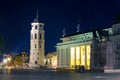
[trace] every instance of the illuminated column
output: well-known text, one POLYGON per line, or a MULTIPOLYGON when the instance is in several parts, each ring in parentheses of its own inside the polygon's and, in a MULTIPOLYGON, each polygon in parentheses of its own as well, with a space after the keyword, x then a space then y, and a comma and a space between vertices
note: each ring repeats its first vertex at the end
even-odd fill
POLYGON ((87 46, 85 44, 85 70, 87 67, 87 46))
POLYGON ((63 49, 61 49, 61 67, 63 64, 63 49))
POLYGON ((86 68, 89 69, 90 69, 90 51, 91 53, 90 45, 87 45, 86 48, 86 68))
POLYGON ((80 47, 76 47, 76 65, 80 65, 80 47))
POLYGON ((71 58, 71 62, 70 60, 71 67, 75 65, 75 47, 71 47, 70 52, 71 56, 70 54, 71 58))
POLYGON ((71 57, 70 48, 68 48, 68 66, 71 67, 71 62, 70 64, 71 60, 71 57))
POLYGON ((58 49, 57 53, 58 51, 57 56, 57 62, 58 68, 61 64, 61 48, 58 48, 58 49))
POLYGON ((82 46, 80 47, 81 51, 81 58, 80 56, 81 60, 81 65, 85 65, 85 46, 82 46))
POLYGON ((62 61, 63 65, 61 66, 66 67, 66 47, 64 47, 63 50, 63 63, 62 61))
POLYGON ((68 62, 69 59, 68 48, 66 48, 66 64, 67 68, 69 63, 68 62))

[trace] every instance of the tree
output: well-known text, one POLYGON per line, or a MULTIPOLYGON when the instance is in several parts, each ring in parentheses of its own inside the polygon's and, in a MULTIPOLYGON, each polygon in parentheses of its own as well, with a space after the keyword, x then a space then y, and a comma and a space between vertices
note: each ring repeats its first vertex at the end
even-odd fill
POLYGON ((14 62, 13 60, 14 65, 22 66, 23 64, 22 56, 18 55, 14 57, 14 62))
POLYGON ((0 36, 0 54, 2 52, 5 46, 4 38, 0 36))

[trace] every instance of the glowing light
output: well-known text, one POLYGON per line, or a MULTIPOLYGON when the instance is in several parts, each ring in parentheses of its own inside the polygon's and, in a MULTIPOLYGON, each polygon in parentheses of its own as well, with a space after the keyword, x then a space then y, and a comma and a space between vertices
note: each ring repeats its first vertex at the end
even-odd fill
POLYGON ((4 58, 3 63, 7 63, 7 59, 5 59, 4 58))
POLYGON ((7 57, 7 61, 11 61, 11 60, 10 56, 8 59, 7 57))

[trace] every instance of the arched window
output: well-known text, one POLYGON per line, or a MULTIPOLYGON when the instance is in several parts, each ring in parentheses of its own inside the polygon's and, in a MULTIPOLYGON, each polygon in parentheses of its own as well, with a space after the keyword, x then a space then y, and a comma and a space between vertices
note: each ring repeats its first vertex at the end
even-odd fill
POLYGON ((37 46, 35 43, 35 48, 36 50, 37 46))
POLYGON ((41 39, 41 33, 39 36, 39 39, 41 39))
POLYGON ((37 53, 38 55, 40 54, 38 53, 37 53))
POLYGON ((37 25, 35 25, 35 29, 37 29, 37 25))
POLYGON ((41 48, 41 44, 40 43, 39 48, 41 48))
POLYGON ((35 61, 35 64, 37 64, 37 61, 35 61))
POLYGON ((35 39, 37 39, 37 34, 35 32, 35 39))
POLYGON ((39 25, 39 29, 42 29, 42 25, 39 25))

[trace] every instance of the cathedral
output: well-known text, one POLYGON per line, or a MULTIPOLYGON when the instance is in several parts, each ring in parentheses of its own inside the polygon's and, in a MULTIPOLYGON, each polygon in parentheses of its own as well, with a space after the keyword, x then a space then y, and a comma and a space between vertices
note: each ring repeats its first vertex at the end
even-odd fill
POLYGON ((96 69, 104 69, 102 70, 109 69, 119 69, 120 67, 120 23, 116 23, 118 24, 113 24, 113 25, 107 28, 105 28, 93 29, 92 31, 88 32, 81 33, 77 31, 76 34, 67 35, 63 34, 65 35, 61 38, 59 39, 63 42, 57 43, 56 47, 57 53, 57 67, 60 68, 75 68, 75 66, 85 66, 83 67, 87 70, 96 69))
POLYGON ((29 67, 31 67, 36 68, 44 65, 44 52, 45 48, 44 50, 45 37, 44 39, 45 35, 44 37, 45 33, 44 28, 44 23, 39 22, 38 13, 38 11, 35 19, 34 22, 31 23, 31 28, 32 28, 30 32, 31 32, 30 39, 30 54, 29 67))

